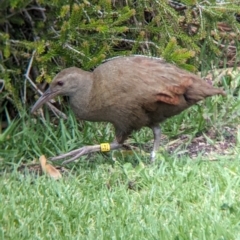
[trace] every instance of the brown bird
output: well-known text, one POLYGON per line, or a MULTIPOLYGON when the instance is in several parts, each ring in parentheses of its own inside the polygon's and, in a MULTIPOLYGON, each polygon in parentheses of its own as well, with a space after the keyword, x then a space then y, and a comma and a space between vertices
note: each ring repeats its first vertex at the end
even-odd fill
POLYGON ((72 109, 78 119, 92 121, 102 121, 112 123, 115 129, 116 138, 111 144, 88 146, 51 158, 55 160, 71 157, 63 163, 72 161, 85 154, 100 151, 106 151, 121 148, 126 140, 133 130, 138 130, 145 126, 151 128, 153 132, 154 138, 153 150, 151 154, 151 160, 153 161, 160 144, 160 137, 161 133, 159 123, 181 112, 201 100, 207 97, 218 94, 225 95, 223 90, 215 88, 196 75, 181 69, 174 65, 166 62, 162 59, 142 56, 131 56, 127 57, 119 57, 108 60, 99 66, 92 72, 88 72, 75 67, 71 67, 63 70, 55 76, 49 88, 39 99, 32 108, 31 112, 37 110, 42 104, 58 95, 69 96, 72 109))

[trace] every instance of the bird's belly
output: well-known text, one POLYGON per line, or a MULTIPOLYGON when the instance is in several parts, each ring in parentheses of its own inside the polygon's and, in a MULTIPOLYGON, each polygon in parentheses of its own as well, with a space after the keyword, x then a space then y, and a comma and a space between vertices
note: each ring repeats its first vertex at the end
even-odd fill
POLYGON ((143 109, 139 108, 130 108, 126 107, 122 108, 111 107, 95 109, 92 108, 91 110, 84 111, 77 109, 74 111, 78 119, 97 122, 108 122, 112 123, 115 127, 116 128, 126 132, 126 131, 137 130, 144 126, 148 126, 149 124, 149 118, 145 111, 143 109))
POLYGON ((184 101, 180 103, 182 104, 176 105, 172 105, 164 103, 158 103, 158 105, 155 111, 149 113, 150 118, 153 123, 159 123, 165 121, 166 119, 176 115, 180 113, 189 107, 189 105, 184 101))

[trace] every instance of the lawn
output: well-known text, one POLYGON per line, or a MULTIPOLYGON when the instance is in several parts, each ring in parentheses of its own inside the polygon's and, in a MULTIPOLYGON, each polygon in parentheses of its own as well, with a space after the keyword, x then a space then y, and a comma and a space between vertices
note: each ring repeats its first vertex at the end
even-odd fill
POLYGON ((151 166, 141 163, 134 167, 129 163, 121 164, 117 162, 113 164, 107 163, 90 164, 85 166, 81 166, 72 173, 55 182, 45 176, 39 177, 34 177, 28 174, 24 175, 16 171, 2 175, 0 187, 0 219, 0 239, 240 239, 240 176, 239 155, 236 155, 234 161, 224 160, 215 162, 203 161, 199 158, 194 160, 187 158, 170 158, 165 162, 159 165, 151 166))
MULTIPOLYGON (((163 131, 161 148, 154 164, 149 164, 149 154, 152 144, 152 134, 150 130, 145 128, 130 137, 129 144, 135 147, 133 152, 116 151, 105 154, 94 154, 82 157, 77 161, 61 168, 63 177, 58 182, 38 172, 38 157, 43 154, 48 157, 72 150, 78 147, 103 142, 110 142, 114 137, 112 125, 103 123, 77 122, 70 110, 66 109, 68 120, 56 119, 49 115, 49 111, 45 110, 45 120, 39 116, 29 116, 29 109, 18 119, 9 121, 10 125, 6 131, 0 135, 0 239, 136 239, 240 239, 240 131, 239 127, 240 99, 238 92, 239 80, 238 76, 236 87, 225 85, 227 97, 216 96, 201 103, 162 124, 163 131)), ((60 166, 62 162, 54 162, 53 165, 60 166)))

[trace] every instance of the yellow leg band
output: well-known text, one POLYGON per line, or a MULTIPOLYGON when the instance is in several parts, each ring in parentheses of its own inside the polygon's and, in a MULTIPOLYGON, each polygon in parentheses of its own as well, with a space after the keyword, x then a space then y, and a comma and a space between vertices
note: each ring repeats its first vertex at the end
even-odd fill
POLYGON ((100 144, 101 153, 102 152, 106 152, 110 151, 110 144, 108 143, 104 143, 100 144))

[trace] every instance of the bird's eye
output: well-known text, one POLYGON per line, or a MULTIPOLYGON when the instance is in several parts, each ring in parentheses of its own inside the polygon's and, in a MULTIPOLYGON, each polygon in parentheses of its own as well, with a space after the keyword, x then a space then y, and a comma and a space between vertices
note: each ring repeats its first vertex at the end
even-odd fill
POLYGON ((58 81, 57 84, 59 86, 63 86, 65 84, 61 81, 58 81))

